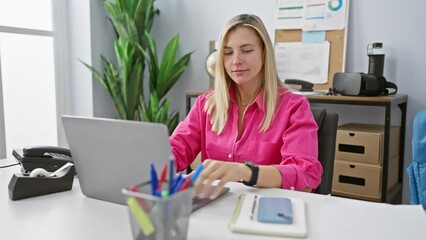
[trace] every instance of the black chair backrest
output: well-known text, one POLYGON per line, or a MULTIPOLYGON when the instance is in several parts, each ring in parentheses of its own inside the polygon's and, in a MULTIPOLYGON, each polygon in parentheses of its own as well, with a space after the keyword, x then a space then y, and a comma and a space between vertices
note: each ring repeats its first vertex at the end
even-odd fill
POLYGON ((321 162, 323 169, 322 181, 315 191, 315 193, 324 194, 330 194, 332 189, 332 185, 334 166, 335 149, 337 129, 338 125, 338 114, 329 112, 328 113, 326 109, 317 107, 310 107, 318 127, 318 160, 321 162))

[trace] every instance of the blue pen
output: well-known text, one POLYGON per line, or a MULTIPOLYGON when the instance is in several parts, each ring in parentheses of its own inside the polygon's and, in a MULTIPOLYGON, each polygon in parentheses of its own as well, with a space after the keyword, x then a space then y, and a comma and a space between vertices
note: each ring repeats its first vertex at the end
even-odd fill
POLYGON ((175 180, 174 181, 172 191, 170 194, 176 193, 182 183, 183 176, 181 175, 183 174, 178 174, 175 180))
POLYGON ((157 189, 158 183, 158 179, 156 171, 153 163, 151 163, 150 168, 151 183, 151 187, 152 195, 157 196, 159 195, 157 189))
POLYGON ((169 194, 171 194, 173 190, 174 176, 174 161, 172 157, 169 162, 169 194))
POLYGON ((193 185, 198 178, 203 169, 203 165, 201 164, 199 164, 196 169, 194 173, 191 177, 191 182, 193 185))
POLYGON ((182 176, 182 177, 178 183, 178 185, 177 183, 175 188, 174 190, 176 194, 177 191, 178 193, 180 189, 186 180, 186 178, 182 176))

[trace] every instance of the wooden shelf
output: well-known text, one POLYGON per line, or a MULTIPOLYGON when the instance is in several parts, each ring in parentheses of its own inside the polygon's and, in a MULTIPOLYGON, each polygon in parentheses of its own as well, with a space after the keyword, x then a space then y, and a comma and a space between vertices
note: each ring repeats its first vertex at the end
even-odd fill
MULTIPOLYGON (((402 184, 404 164, 405 129, 406 125, 407 99, 408 99, 407 95, 401 94, 395 94, 397 95, 386 96, 368 97, 346 96, 336 95, 338 96, 322 95, 306 95, 310 103, 330 104, 347 105, 355 105, 376 106, 385 108, 385 113, 383 125, 384 125, 384 137, 383 160, 383 170, 381 178, 381 189, 387 189, 382 186, 387 186, 388 180, 388 167, 390 159, 389 154, 391 119, 392 108, 397 107, 401 110, 401 115, 399 141, 398 179, 398 182, 395 188, 390 191, 382 191, 379 201, 391 203, 401 203, 402 199, 400 195, 402 191, 402 184)), ((336 194, 352 197, 354 195, 343 193, 336 193, 336 194)), ((363 197, 361 196, 360 198, 373 201, 378 199, 363 197)))

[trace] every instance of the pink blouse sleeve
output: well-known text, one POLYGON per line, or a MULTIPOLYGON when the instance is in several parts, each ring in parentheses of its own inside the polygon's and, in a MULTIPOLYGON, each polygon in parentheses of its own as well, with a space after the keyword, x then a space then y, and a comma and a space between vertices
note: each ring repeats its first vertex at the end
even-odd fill
POLYGON ((188 114, 184 120, 180 122, 172 134, 169 139, 171 144, 172 152, 175 158, 176 166, 177 171, 181 171, 187 169, 194 160, 200 151, 201 141, 201 136, 202 126, 200 120, 203 109, 202 99, 204 99, 206 95, 202 95, 197 98, 193 106, 188 114))
POLYGON ((285 104, 281 107, 287 108, 276 111, 278 115, 274 118, 288 119, 286 128, 282 136, 283 143, 284 143, 281 149, 282 160, 280 165, 274 165, 278 168, 282 175, 282 188, 300 190, 307 187, 313 189, 317 188, 321 181, 322 170, 323 172, 322 166, 318 160, 318 142, 317 131, 318 127, 310 109, 309 103, 305 97, 299 98, 292 104, 285 104))

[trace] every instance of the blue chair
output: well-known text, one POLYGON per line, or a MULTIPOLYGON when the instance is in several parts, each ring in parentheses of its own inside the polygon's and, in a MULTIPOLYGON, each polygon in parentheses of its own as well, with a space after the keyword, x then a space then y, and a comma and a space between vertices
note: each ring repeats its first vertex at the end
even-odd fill
POLYGON ((408 167, 407 172, 409 179, 410 190, 411 196, 410 200, 411 204, 421 204, 426 211, 426 109, 421 111, 420 111, 415 115, 413 123, 412 153, 412 161, 408 167))

